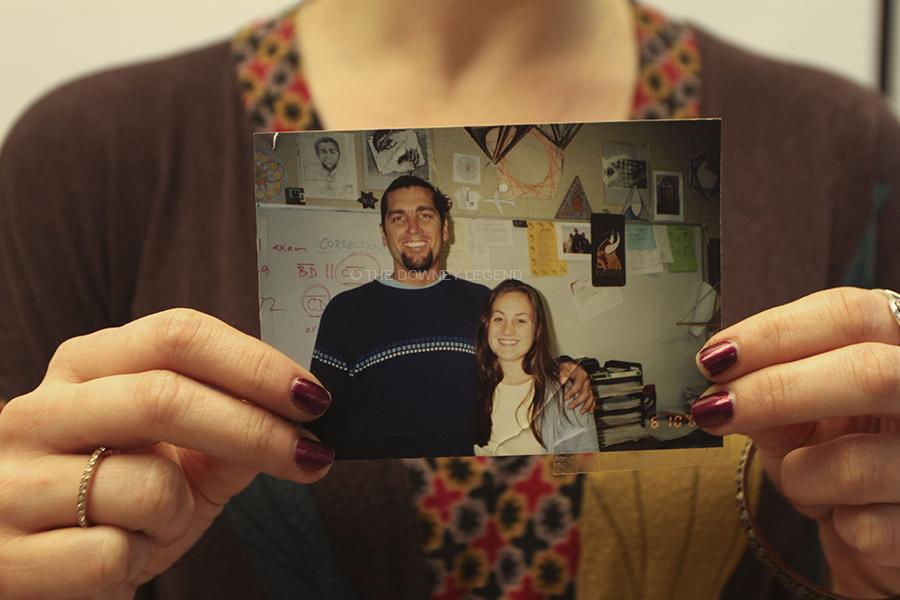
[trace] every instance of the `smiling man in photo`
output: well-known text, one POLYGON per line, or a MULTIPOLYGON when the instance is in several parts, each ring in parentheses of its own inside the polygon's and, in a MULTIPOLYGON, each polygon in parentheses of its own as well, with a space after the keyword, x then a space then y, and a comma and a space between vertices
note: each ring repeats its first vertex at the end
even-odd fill
MULTIPOLYGON (((389 185, 381 199, 382 240, 393 260, 393 273, 334 296, 321 318, 310 370, 332 394, 333 401, 327 413, 308 427, 335 449, 338 458, 387 458, 468 455, 473 454, 473 414, 476 390, 475 334, 479 315, 491 291, 485 286, 453 277, 442 270, 441 261, 449 236, 449 199, 429 182, 414 176, 400 176, 389 185)), ((593 406, 587 374, 580 367, 575 371, 572 397, 593 406)), ((572 366, 560 370, 568 374, 572 366)))

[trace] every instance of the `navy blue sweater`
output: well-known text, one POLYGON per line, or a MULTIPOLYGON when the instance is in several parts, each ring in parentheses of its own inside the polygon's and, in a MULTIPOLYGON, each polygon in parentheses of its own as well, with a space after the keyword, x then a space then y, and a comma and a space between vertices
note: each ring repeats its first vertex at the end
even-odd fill
POLYGON ((425 288, 399 288, 375 281, 337 295, 329 303, 321 319, 311 366, 312 371, 332 394, 332 405, 324 416, 308 427, 335 450, 338 458, 392 458, 434 456, 471 455, 473 451, 473 409, 475 397, 476 367, 474 357, 477 320, 489 294, 487 287, 448 276, 443 281, 425 288))

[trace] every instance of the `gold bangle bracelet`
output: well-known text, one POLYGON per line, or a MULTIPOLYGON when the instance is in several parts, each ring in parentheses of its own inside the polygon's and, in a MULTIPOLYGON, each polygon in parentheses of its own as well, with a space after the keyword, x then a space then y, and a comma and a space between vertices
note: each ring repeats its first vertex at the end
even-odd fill
POLYGON ((769 542, 762 534, 755 518, 750 509, 748 501, 747 484, 756 448, 752 440, 747 443, 742 452, 736 476, 736 497, 741 524, 747 536, 749 546, 755 556, 783 586, 799 598, 814 600, 853 600, 851 599, 822 589, 792 569, 778 556, 769 542))

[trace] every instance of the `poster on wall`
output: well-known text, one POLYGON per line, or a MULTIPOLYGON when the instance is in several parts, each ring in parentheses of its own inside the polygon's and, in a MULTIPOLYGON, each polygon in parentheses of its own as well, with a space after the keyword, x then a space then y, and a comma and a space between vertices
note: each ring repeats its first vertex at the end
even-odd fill
POLYGON ((573 181, 556 214, 556 219, 567 219, 588 220, 591 214, 590 203, 582 184, 579 176, 576 176, 573 181))
POLYGON ((683 181, 681 173, 668 171, 653 171, 654 187, 654 210, 653 219, 660 221, 684 221, 683 181))
POLYGON ((426 130, 404 129, 367 130, 363 135, 362 150, 364 157, 364 187, 368 189, 383 190, 399 175, 410 174, 426 180, 430 179, 429 170, 429 140, 426 130))
POLYGON ((356 159, 353 134, 341 132, 328 132, 321 135, 310 136, 302 139, 302 143, 298 145, 298 156, 301 184, 307 197, 334 199, 356 200, 359 196, 357 181, 356 159))
POLYGON ((626 254, 625 231, 625 219, 624 215, 602 214, 591 214, 592 262, 591 260, 592 284, 597 287, 608 286, 626 286, 626 254))
POLYGON ((478 155, 459 153, 453 153, 453 182, 472 185, 481 185, 481 161, 478 155))
POLYGON ((613 142, 603 142, 601 147, 602 159, 602 178, 604 186, 606 203, 612 205, 636 204, 638 202, 649 205, 650 193, 650 182, 649 146, 642 144, 633 144, 613 142))

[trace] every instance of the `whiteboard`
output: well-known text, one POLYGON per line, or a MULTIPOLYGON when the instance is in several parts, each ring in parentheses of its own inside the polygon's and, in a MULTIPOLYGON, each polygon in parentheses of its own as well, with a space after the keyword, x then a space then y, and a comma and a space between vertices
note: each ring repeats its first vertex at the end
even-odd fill
MULTIPOLYGON (((491 288, 510 272, 538 289, 545 299, 558 354, 594 357, 603 362, 611 359, 638 362, 644 366, 644 383, 657 386, 657 409, 683 410, 683 387, 704 387, 704 381, 694 365, 694 356, 705 340, 692 337, 687 327, 675 325, 697 303, 703 267, 688 273, 627 274, 627 285, 620 289, 624 302, 583 323, 579 318, 570 285, 574 280, 590 276, 590 261, 568 261, 568 275, 556 277, 531 277, 526 228, 513 227, 511 246, 489 246, 479 258, 469 257, 474 264, 490 268, 479 281, 491 288)), ((303 366, 309 368, 320 317, 329 300, 341 292, 366 283, 380 272, 390 273, 393 261, 382 243, 379 212, 274 204, 257 204, 257 218, 261 331, 263 340, 281 350, 303 366)), ((446 257, 451 265, 457 255, 471 249, 453 245, 454 234, 446 257)), ((470 219, 453 217, 451 231, 468 227, 470 219)), ((698 225, 694 253, 701 258, 702 237, 698 225)))

